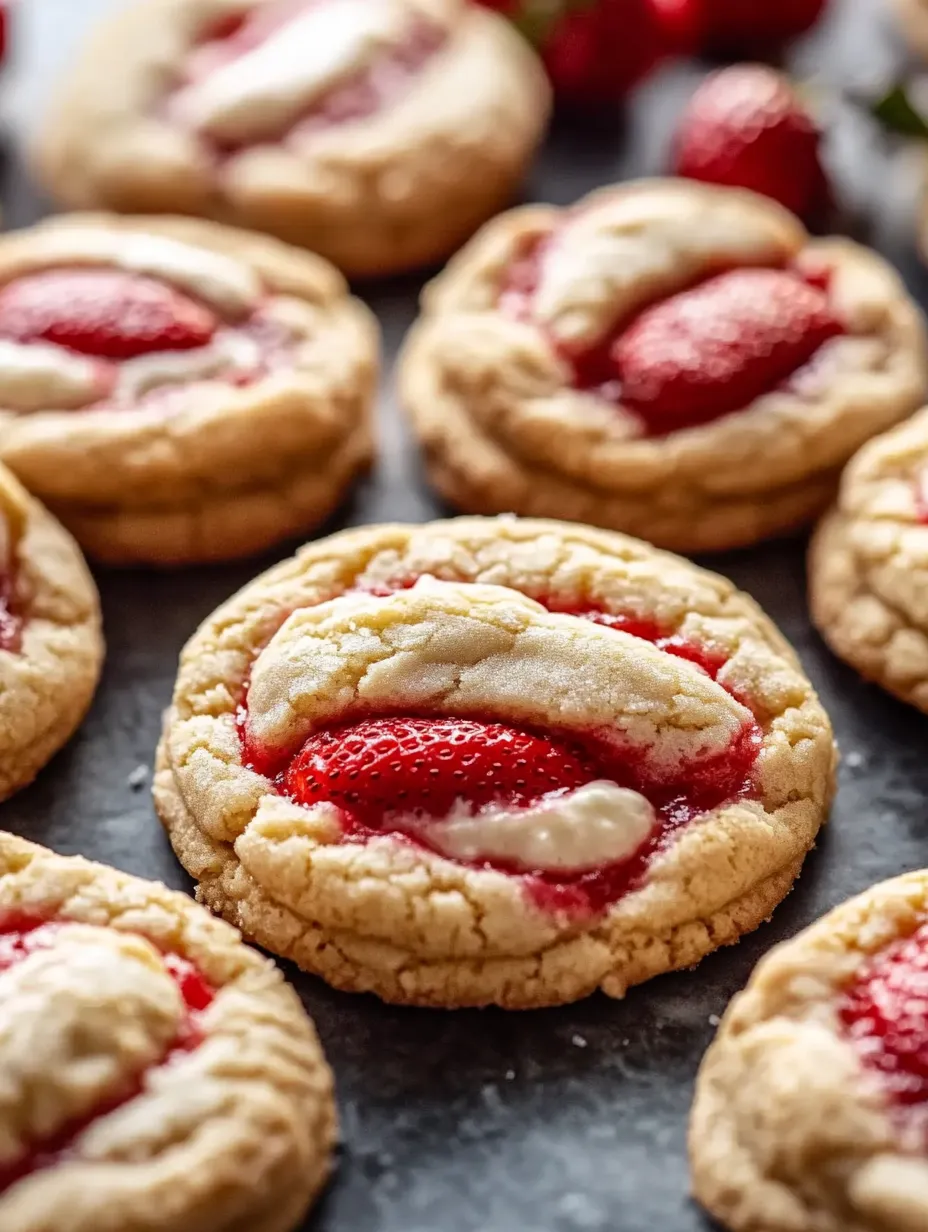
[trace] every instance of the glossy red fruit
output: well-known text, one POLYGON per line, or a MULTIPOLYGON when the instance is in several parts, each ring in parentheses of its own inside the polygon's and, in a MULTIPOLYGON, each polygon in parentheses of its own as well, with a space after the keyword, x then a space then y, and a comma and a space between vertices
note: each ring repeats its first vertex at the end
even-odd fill
POLYGON ((122 360, 157 351, 190 349, 209 343, 219 323, 212 312, 171 287, 153 279, 119 270, 88 268, 42 271, 19 278, 0 289, 0 337, 22 342, 43 341, 57 344, 84 354, 114 360, 122 360))
POLYGON ((842 1023, 855 1044, 865 1065, 878 1073, 893 1099, 900 1104, 909 1105, 928 1100, 928 926, 923 926, 910 937, 892 946, 872 960, 844 996, 839 1007, 842 1023))
POLYGON ((322 731, 308 739, 286 773, 286 791, 305 806, 329 802, 343 809, 350 821, 375 830, 392 814, 411 813, 431 817, 446 817, 459 799, 476 808, 498 802, 513 806, 529 806, 551 791, 578 787, 599 777, 594 761, 583 750, 563 739, 540 736, 500 723, 445 717, 437 718, 386 718, 367 720, 354 725, 322 731))
POLYGON ((711 51, 735 56, 768 54, 810 29, 822 16, 828 5, 828 0, 704 0, 704 48, 711 51))
POLYGON ((772 198, 808 221, 822 211, 829 198, 828 184, 819 156, 820 133, 787 77, 765 66, 747 64, 723 69, 709 76, 693 96, 680 121, 674 145, 674 171, 678 175, 710 183, 749 189, 772 198))
POLYGON ((611 353, 622 388, 622 403, 639 414, 655 433, 704 422, 749 405, 756 398, 775 387, 809 359, 824 342, 841 332, 841 325, 830 308, 826 292, 787 270, 747 269, 726 272, 645 310, 615 342, 611 353))
POLYGON ((557 0, 539 5, 538 0, 480 0, 485 6, 505 14, 535 46, 544 61, 557 96, 570 102, 605 103, 620 101, 665 58, 693 50, 698 42, 702 0, 557 0))

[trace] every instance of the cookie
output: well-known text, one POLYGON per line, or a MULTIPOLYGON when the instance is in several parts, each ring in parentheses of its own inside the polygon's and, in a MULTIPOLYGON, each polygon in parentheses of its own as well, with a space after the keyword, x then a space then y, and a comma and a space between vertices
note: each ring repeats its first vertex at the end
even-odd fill
POLYGON ((922 1232, 928 1225, 928 993, 928 872, 919 871, 889 880, 845 903, 761 960, 744 991, 734 999, 704 1060, 697 1081, 689 1138, 694 1195, 731 1232, 922 1232))
POLYGON ((94 695, 104 656, 99 599, 93 580, 73 539, 39 503, 30 497, 7 469, 0 465, 0 800, 30 783, 52 756, 68 741, 84 717, 94 695))
POLYGON ((349 296, 342 277, 326 262, 270 240, 197 220, 75 214, 0 238, 0 459, 63 521, 91 556, 112 563, 178 564, 226 559, 256 553, 287 537, 305 533, 332 512, 371 455, 370 417, 377 377, 377 326, 367 308, 349 296))
POLYGON ((626 531, 673 550, 692 552, 731 548, 797 528, 822 510, 833 496, 841 466, 866 439, 912 413, 924 396, 927 370, 924 321, 893 270, 877 255, 845 239, 812 240, 795 218, 771 201, 749 193, 684 181, 646 181, 598 191, 568 210, 534 206, 513 211, 489 224, 425 291, 422 316, 404 348, 399 377, 401 396, 422 444, 429 476, 442 495, 464 512, 558 516, 626 531))
POLYGON ((142 0, 106 21, 70 71, 39 139, 35 160, 38 172, 55 197, 73 207, 192 214, 263 231, 316 251, 353 276, 394 272, 442 259, 511 198, 545 130, 550 104, 547 77, 527 43, 501 17, 462 0, 142 0))
POLYGON ((612 997, 667 969, 686 967, 761 923, 790 889, 831 803, 835 753, 830 723, 788 644, 753 602, 719 577, 629 538, 562 523, 501 518, 363 528, 318 541, 255 580, 205 621, 184 650, 158 756, 154 799, 177 855, 198 882, 197 897, 261 944, 344 990, 373 992, 387 1001, 430 1006, 498 1005, 517 1009, 570 1002, 601 988, 612 997))
POLYGON ((10 1232, 240 1232, 287 1232, 296 1227, 328 1175, 336 1129, 331 1077, 311 1022, 274 964, 243 945, 238 934, 181 894, 83 859, 65 858, 0 831, 0 978, 5 1028, 0 1039, 3 1098, 0 1108, 0 1227, 10 1232))
POLYGON ((914 52, 924 58, 928 58, 928 3, 924 0, 893 0, 893 7, 896 13, 899 26, 906 41, 914 52))
POLYGON ((811 613, 814 622, 833 651, 864 675, 900 698, 928 712, 928 478, 928 409, 922 410, 910 420, 870 442, 856 456, 844 474, 836 507, 824 518, 811 543, 808 574, 811 613))

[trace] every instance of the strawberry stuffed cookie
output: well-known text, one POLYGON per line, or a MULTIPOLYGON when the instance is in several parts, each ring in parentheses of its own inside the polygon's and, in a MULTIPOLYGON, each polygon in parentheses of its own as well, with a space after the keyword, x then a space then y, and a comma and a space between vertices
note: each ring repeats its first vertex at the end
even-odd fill
POLYGON ((64 83, 37 146, 36 165, 53 194, 72 207, 201 215, 269 233, 316 251, 353 276, 387 273, 441 259, 511 198, 546 128, 551 91, 538 58, 504 19, 464 0, 141 0, 104 23, 64 83))
POLYGON ((876 682, 898 697, 928 713, 928 409, 923 409, 909 420, 866 444, 844 472, 836 505, 823 520, 812 541, 808 572, 812 618, 832 649, 867 678, 876 682))
POLYGON ((687 966, 759 925, 788 892, 828 811, 836 755, 829 721, 789 646, 755 604, 722 579, 632 539, 558 522, 463 519, 420 526, 381 526, 346 532, 306 547, 259 578, 208 618, 184 649, 157 759, 154 800, 177 855, 198 882, 197 897, 261 944, 341 988, 413 1005, 531 1007, 570 1002, 601 988, 611 996, 664 971, 687 966))
POLYGON ((689 182, 654 180, 600 190, 566 211, 541 205, 515 210, 489 223, 425 291, 423 315, 406 342, 400 365, 400 394, 421 441, 431 479, 445 497, 466 512, 554 515, 628 531, 662 546, 688 552, 735 547, 801 526, 828 504, 843 464, 864 440, 910 414, 921 402, 926 384, 926 346, 923 319, 893 270, 877 255, 845 239, 812 240, 795 217, 771 201, 747 192, 689 182))
POLYGON ((100 673, 104 654, 98 593, 77 546, 62 526, 26 492, 7 469, 0 465, 0 800, 27 785, 74 733, 91 703, 100 673))
POLYGON ((341 276, 324 261, 265 238, 195 220, 77 214, 0 238, 0 457, 31 491, 43 499, 94 557, 117 563, 184 563, 232 557, 258 551, 289 535, 305 532, 333 509, 371 453, 369 419, 377 368, 377 327, 365 307, 349 297, 341 276))
POLYGON ((271 962, 242 945, 239 935, 181 894, 82 859, 68 859, 0 831, 0 990, 4 1027, 0 1040, 3 1099, 0 1105, 0 1226, 6 1232, 288 1232, 297 1226, 328 1175, 335 1135, 332 1077, 305 1011, 271 962))
POLYGON ((778 947, 759 964, 746 989, 733 1000, 698 1075, 689 1137, 694 1196, 732 1232, 925 1232, 928 1215, 928 872, 918 871, 886 881, 836 908, 800 935, 778 947))

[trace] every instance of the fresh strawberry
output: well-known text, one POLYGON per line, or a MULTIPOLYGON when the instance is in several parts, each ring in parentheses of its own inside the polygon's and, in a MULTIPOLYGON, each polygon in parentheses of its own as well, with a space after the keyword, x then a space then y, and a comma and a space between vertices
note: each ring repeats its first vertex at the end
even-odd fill
POLYGON ((475 809, 497 802, 510 806, 528 806, 553 790, 578 787, 599 777, 594 760, 578 747, 562 739, 536 735, 500 723, 441 717, 437 718, 386 718, 367 720, 351 726, 321 731, 309 738, 286 772, 286 792, 305 806, 329 802, 343 809, 350 821, 369 829, 378 829, 391 814, 407 813, 444 818, 461 798, 475 809))
POLYGON ((505 14, 537 49, 547 68, 556 95, 568 101, 587 103, 619 102, 666 57, 691 51, 698 41, 702 0, 479 0, 486 6, 505 14))
POLYGON ((824 342, 841 332, 841 325, 830 308, 826 292, 787 270, 745 269, 726 272, 643 311, 615 343, 611 352, 622 387, 622 403, 642 416, 654 433, 701 423, 747 406, 757 397, 777 386, 809 359, 824 342))
POLYGON ((677 175, 726 186, 747 188, 772 198, 807 220, 822 212, 830 196, 819 154, 820 133, 786 77, 763 65, 735 65, 712 74, 695 92, 679 123, 675 143, 674 169, 677 175))
POLYGON ((819 20, 827 6, 829 0, 705 0, 703 47, 711 52, 736 56, 753 55, 766 55, 807 31, 819 20))
POLYGON ((113 360, 122 360, 157 351, 190 349, 208 343, 219 324, 211 311, 162 282, 119 270, 88 268, 71 268, 34 273, 17 279, 0 288, 0 337, 22 342, 41 341, 54 343, 85 354, 113 360))

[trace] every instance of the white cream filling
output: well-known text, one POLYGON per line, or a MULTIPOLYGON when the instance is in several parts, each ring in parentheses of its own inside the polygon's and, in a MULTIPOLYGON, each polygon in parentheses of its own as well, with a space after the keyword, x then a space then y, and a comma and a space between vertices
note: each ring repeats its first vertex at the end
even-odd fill
POLYGON ((53 344, 34 343, 26 344, 0 339, 0 407, 20 412, 30 412, 48 409, 75 409, 93 402, 108 392, 100 387, 100 368, 94 361, 74 354, 53 344))
POLYGON ((247 265, 215 252, 166 237, 92 228, 66 226, 33 236, 28 252, 8 276, 8 282, 26 273, 51 267, 90 265, 115 266, 125 271, 156 277, 200 299, 228 317, 242 317, 253 311, 262 295, 260 279, 247 265))
POLYGON ((404 6, 394 0, 326 0, 281 27, 255 49, 226 64, 179 94, 176 103, 180 116, 193 127, 221 139, 245 142, 285 130, 313 101, 344 78, 363 68, 380 49, 399 40, 407 17, 404 6))
POLYGON ((128 401, 137 400, 149 392, 160 387, 193 383, 229 373, 249 374, 257 370, 261 362, 261 348, 254 338, 232 330, 223 330, 218 333, 209 345, 185 351, 167 351, 144 355, 125 361, 120 366, 116 391, 117 397, 128 401))
POLYGON ((594 781, 564 795, 548 797, 528 809, 509 810, 490 807, 473 814, 463 804, 444 820, 412 821, 402 828, 420 832, 441 854, 466 862, 493 861, 508 863, 523 871, 572 873, 600 867, 631 857, 650 836, 658 820, 648 799, 636 792, 607 781, 594 781))

